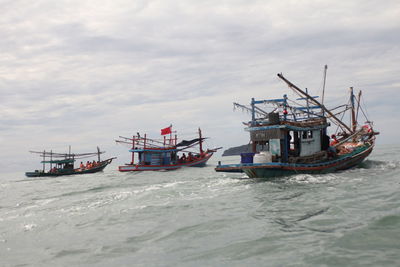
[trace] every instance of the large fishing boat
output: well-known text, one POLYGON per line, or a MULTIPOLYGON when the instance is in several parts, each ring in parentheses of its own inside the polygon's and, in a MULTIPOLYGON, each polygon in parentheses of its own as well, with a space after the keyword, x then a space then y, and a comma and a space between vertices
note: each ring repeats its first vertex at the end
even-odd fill
POLYGON ((108 164, 110 164, 115 157, 104 160, 100 160, 100 155, 106 152, 100 151, 99 147, 97 147, 97 152, 89 153, 81 153, 79 154, 71 153, 71 148, 69 148, 69 153, 58 153, 51 151, 30 151, 31 153, 38 154, 42 159, 41 163, 43 164, 42 170, 36 170, 33 172, 27 172, 24 174, 28 177, 57 176, 84 174, 94 173, 102 171, 108 164), (85 164, 82 160, 78 169, 74 167, 74 162, 77 160, 88 159, 86 158, 97 156, 97 161, 87 161, 85 164), (48 169, 45 168, 48 166, 48 169))
POLYGON ((178 143, 177 135, 172 136, 172 125, 161 130, 162 139, 154 139, 148 138, 146 133, 143 137, 138 133, 130 138, 120 136, 120 139, 115 141, 118 143, 127 144, 131 147, 130 151, 132 154, 131 162, 119 167, 119 171, 123 172, 134 171, 148 171, 171 170, 175 170, 184 167, 204 167, 215 151, 220 148, 203 150, 203 142, 206 138, 202 137, 202 133, 199 127, 198 132, 198 137, 190 140, 183 140, 178 143), (198 146, 198 151, 189 150, 197 146, 198 146), (135 154, 137 154, 137 159, 135 163, 135 154))
POLYGON ((268 178, 300 173, 314 174, 332 172, 351 168, 359 164, 372 152, 378 132, 374 131, 372 122, 368 120, 364 111, 360 105, 361 91, 355 97, 352 86, 350 90, 350 100, 347 104, 331 109, 326 108, 323 102, 326 76, 326 65, 325 68, 324 83, 321 102, 317 100, 318 96, 311 96, 307 90, 302 90, 285 78, 282 74, 277 74, 300 98, 293 102, 285 95, 280 99, 258 100, 252 98, 249 106, 234 103, 234 107, 243 109, 251 113, 251 121, 244 123, 248 126, 244 129, 250 133, 251 153, 242 153, 240 164, 220 164, 214 169, 219 172, 244 172, 249 178, 268 178), (336 132, 329 138, 327 129, 332 123, 337 126, 336 132), (357 120, 360 109, 366 119, 365 124, 360 125, 357 120), (346 111, 350 111, 350 126, 343 121, 346 111), (269 107, 273 109, 269 113, 265 110, 269 107))

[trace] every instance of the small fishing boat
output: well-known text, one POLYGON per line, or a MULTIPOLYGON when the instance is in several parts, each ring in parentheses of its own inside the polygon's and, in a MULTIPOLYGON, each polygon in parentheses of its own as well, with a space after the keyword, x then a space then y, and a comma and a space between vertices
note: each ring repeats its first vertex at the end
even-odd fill
POLYGON ((280 99, 258 100, 252 98, 250 106, 234 103, 234 107, 243 109, 251 113, 251 121, 245 123, 245 130, 250 133, 251 153, 242 153, 240 164, 220 164, 214 169, 218 172, 244 172, 249 178, 269 178, 301 173, 312 174, 333 172, 348 169, 358 165, 371 153, 374 147, 376 136, 379 132, 374 131, 372 122, 368 120, 360 104, 361 90, 356 98, 353 92, 353 87, 350 88, 350 102, 329 110, 323 103, 326 73, 325 65, 324 85, 321 102, 317 101, 318 96, 311 96, 307 90, 302 90, 285 78, 282 74, 277 74, 300 98, 293 101, 285 95, 280 99), (332 142, 327 133, 331 122, 337 126, 336 133, 332 135, 332 142), (350 126, 337 116, 341 115, 342 119, 346 111, 350 111, 350 126), (362 125, 358 125, 358 116, 360 109, 366 118, 366 122, 362 125), (266 111, 269 105, 271 111, 266 111))
POLYGON ((127 144, 132 148, 129 150, 132 154, 131 162, 119 167, 119 171, 123 172, 136 171, 148 171, 175 170, 184 167, 204 167, 215 151, 221 148, 203 150, 203 142, 206 138, 202 137, 202 133, 199 127, 198 132, 199 137, 189 140, 183 140, 178 143, 177 135, 172 136, 172 125, 161 130, 162 139, 154 139, 148 138, 146 133, 143 137, 138 133, 131 138, 119 136, 120 139, 115 141, 118 143, 127 144), (198 145, 199 149, 198 152, 190 150, 198 145), (137 154, 137 162, 135 162, 135 154, 137 154), (169 134, 169 138, 165 137, 169 134))
POLYGON ((69 153, 56 153, 52 151, 30 151, 31 153, 38 154, 42 159, 41 163, 43 164, 42 170, 36 170, 32 172, 27 172, 24 174, 28 177, 58 176, 71 175, 86 174, 99 172, 103 170, 108 164, 110 164, 115 157, 104 160, 100 160, 100 155, 104 153, 100 151, 99 147, 97 147, 97 152, 89 153, 81 153, 79 154, 71 153, 71 148, 69 149, 69 153), (89 161, 85 164, 81 161, 79 168, 74 168, 74 162, 79 159, 84 159, 98 155, 97 156, 98 161, 89 161), (50 167, 46 170, 46 165, 50 167))

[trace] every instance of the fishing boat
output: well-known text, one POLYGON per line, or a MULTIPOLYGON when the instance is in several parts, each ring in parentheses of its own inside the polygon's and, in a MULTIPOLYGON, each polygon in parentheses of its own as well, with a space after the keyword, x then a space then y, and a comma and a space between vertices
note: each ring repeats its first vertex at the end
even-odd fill
POLYGON ((119 167, 119 171, 123 172, 138 171, 148 171, 175 170, 184 167, 204 167, 208 161, 219 148, 203 150, 203 143, 206 138, 202 137, 202 133, 200 127, 198 130, 198 137, 190 140, 183 140, 179 142, 176 134, 172 137, 172 125, 161 130, 162 139, 154 139, 148 138, 146 133, 143 137, 138 133, 132 136, 132 138, 120 136, 116 142, 129 145, 132 148, 128 151, 132 153, 131 162, 119 167), (198 151, 191 151, 194 147, 198 147, 198 151), (135 154, 137 154, 137 159, 135 162, 135 154))
POLYGON ((321 102, 317 100, 318 96, 311 96, 307 90, 302 90, 285 78, 281 73, 277 75, 300 97, 294 101, 289 99, 286 94, 280 99, 257 100, 252 98, 249 106, 234 103, 234 107, 243 109, 251 113, 251 120, 245 123, 246 129, 250 134, 251 153, 242 153, 240 164, 220 164, 214 169, 218 172, 244 172, 249 178, 269 178, 301 173, 310 174, 326 173, 349 169, 358 165, 371 153, 374 147, 376 135, 380 134, 373 129, 373 123, 369 120, 360 104, 361 90, 356 98, 352 87, 350 87, 350 99, 348 103, 329 110, 323 103, 326 74, 326 65, 325 67, 324 84, 321 102), (367 121, 361 125, 357 122, 360 109, 367 121), (336 131, 330 138, 328 134, 328 126, 336 125, 336 131), (349 125, 343 121, 346 111, 350 111, 350 121, 349 125))
POLYGON ((36 170, 32 172, 27 172, 24 174, 28 177, 58 176, 71 175, 86 174, 99 172, 103 170, 108 164, 110 164, 115 157, 104 160, 100 160, 100 155, 106 152, 100 150, 97 146, 97 152, 89 153, 81 153, 79 154, 71 153, 71 146, 69 149, 69 153, 58 153, 51 151, 29 151, 32 153, 39 155, 42 159, 41 163, 43 164, 42 170, 36 170), (75 168, 74 164, 76 160, 80 160, 96 156, 97 154, 97 161, 87 161, 85 165, 82 160, 79 168, 75 168))

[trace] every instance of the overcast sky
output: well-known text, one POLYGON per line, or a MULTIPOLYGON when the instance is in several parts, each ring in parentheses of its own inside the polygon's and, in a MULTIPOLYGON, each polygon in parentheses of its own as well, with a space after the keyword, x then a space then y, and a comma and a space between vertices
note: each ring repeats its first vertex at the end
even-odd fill
POLYGON ((129 160, 128 148, 114 144, 114 139, 121 135, 128 136, 139 131, 158 138, 160 129, 172 124, 177 131, 186 137, 200 126, 210 139, 207 145, 228 147, 248 143, 248 133, 244 132, 242 122, 249 118, 247 113, 233 112, 232 102, 249 103, 251 97, 262 99, 280 97, 289 90, 276 74, 281 72, 290 80, 301 88, 308 88, 314 95, 321 92, 324 64, 328 65, 326 101, 327 106, 347 101, 348 88, 362 89, 369 116, 381 134, 378 138, 378 144, 398 143, 399 119, 398 103, 400 96, 400 1, 383 1, 353 0, 349 1, 295 0, 170 1, 94 0, 34 0, 2 0, 0 22, 0 140, 1 146, 0 167, 3 172, 26 171, 30 168, 40 168, 39 159, 27 151, 43 149, 64 152, 71 145, 74 152, 94 151, 97 145, 108 152, 108 156, 118 156, 118 165, 129 160))

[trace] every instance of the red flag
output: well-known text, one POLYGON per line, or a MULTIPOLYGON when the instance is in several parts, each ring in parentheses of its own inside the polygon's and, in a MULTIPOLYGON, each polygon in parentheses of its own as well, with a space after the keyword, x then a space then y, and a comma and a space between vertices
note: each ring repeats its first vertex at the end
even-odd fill
POLYGON ((162 129, 161 130, 161 135, 171 134, 172 125, 166 128, 162 129))

